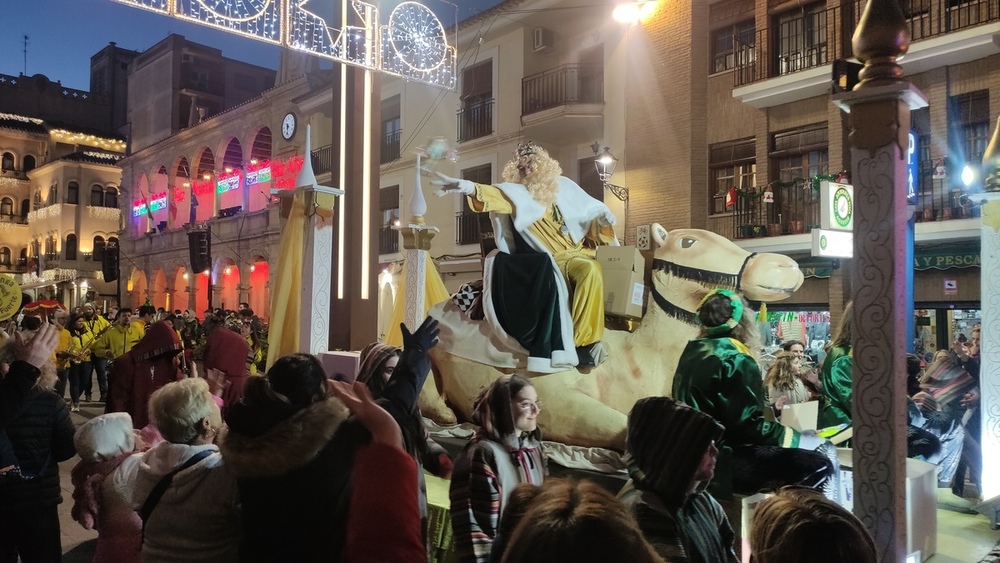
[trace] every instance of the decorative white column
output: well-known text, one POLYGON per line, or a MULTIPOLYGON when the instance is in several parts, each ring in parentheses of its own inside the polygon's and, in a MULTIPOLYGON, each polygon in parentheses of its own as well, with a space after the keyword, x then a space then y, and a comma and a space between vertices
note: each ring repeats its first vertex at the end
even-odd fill
MULTIPOLYGON (((306 218, 303 255, 303 270, 301 280, 301 306, 299 351, 316 355, 328 351, 330 338, 331 270, 333 243, 333 212, 336 196, 343 195, 343 190, 317 184, 311 163, 311 126, 307 124, 304 164, 297 178, 295 191, 306 191, 306 218)), ((272 191, 272 195, 287 197, 293 194, 287 191, 272 191)))
POLYGON ((988 174, 983 195, 981 235, 981 286, 980 377, 981 398, 979 407, 982 418, 980 442, 982 449, 982 497, 988 500, 976 508, 990 519, 992 527, 996 530, 1000 516, 1000 476, 997 472, 1000 460, 1000 369, 1000 117, 997 127, 984 155, 983 162, 984 173, 988 174))
POLYGON ((859 75, 861 80, 852 92, 835 95, 833 102, 849 113, 852 177, 854 188, 853 351, 852 392, 854 511, 873 535, 880 561, 901 563, 907 555, 906 452, 906 351, 909 338, 907 318, 913 315, 913 298, 908 229, 907 176, 906 159, 911 110, 927 106, 926 96, 902 78, 902 70, 895 60, 906 52, 910 41, 906 21, 895 0, 869 0, 853 37, 853 52, 865 65, 859 75))
POLYGON ((417 154, 416 184, 409 203, 411 217, 407 226, 398 228, 403 237, 405 277, 404 314, 404 323, 412 333, 424 320, 426 289, 426 275, 432 238, 440 231, 437 227, 426 225, 423 217, 427 209, 426 201, 422 193, 421 180, 421 155, 417 154))

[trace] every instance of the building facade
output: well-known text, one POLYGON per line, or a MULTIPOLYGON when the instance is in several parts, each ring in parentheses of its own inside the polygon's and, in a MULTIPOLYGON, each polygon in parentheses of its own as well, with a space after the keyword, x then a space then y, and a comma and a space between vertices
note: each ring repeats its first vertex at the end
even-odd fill
MULTIPOLYGON (((727 236, 748 250, 786 253, 799 261, 808 278, 800 292, 772 309, 777 333, 800 336, 818 319, 824 339, 850 297, 851 262, 811 259, 811 230, 819 224, 819 180, 850 177, 850 154, 845 115, 830 102, 835 65, 850 88, 851 39, 865 1, 790 2, 783 0, 724 0, 709 2, 658 2, 633 24, 613 21, 611 9, 572 0, 511 1, 459 25, 459 91, 447 95, 400 81, 382 83, 382 200, 385 240, 381 241, 384 287, 391 288, 398 241, 389 228, 397 220, 406 221, 406 202, 415 184, 412 149, 438 134, 454 140, 462 156, 456 166, 441 170, 479 181, 495 181, 517 142, 531 140, 543 144, 560 160, 565 174, 604 199, 619 217, 618 234, 629 245, 655 221, 672 228, 705 228, 727 236), (628 191, 604 189, 592 167, 596 150, 607 146, 619 161, 610 183, 628 191)), ((929 107, 913 113, 916 206, 915 296, 921 344, 927 352, 944 345, 976 322, 979 298, 977 195, 984 177, 978 166, 1000 111, 1000 7, 994 0, 927 0, 905 4, 913 42, 902 64, 905 76, 928 96, 929 107)), ((450 289, 479 274, 478 222, 457 198, 431 201, 428 222, 442 229, 432 251, 450 289)))

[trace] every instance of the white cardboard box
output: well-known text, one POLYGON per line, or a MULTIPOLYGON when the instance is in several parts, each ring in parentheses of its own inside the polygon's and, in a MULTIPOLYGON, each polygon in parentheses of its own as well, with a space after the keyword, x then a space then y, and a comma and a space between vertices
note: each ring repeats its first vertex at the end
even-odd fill
MULTIPOLYGON (((905 489, 906 497, 907 553, 920 550, 923 561, 937 552, 937 467, 933 464, 924 461, 907 458, 906 463, 906 480, 905 489)), ((838 456, 843 479, 842 500, 841 504, 846 508, 853 511, 853 497, 854 499, 852 464, 852 450, 847 448, 838 448, 838 456)))
POLYGON ((339 379, 348 382, 353 382, 356 378, 359 370, 360 356, 360 352, 338 351, 327 351, 319 354, 318 357, 322 364, 327 378, 334 379, 339 379), (340 374, 344 377, 335 377, 340 374))
POLYGON ((596 258, 602 268, 603 275, 605 310, 606 314, 614 315, 634 319, 642 318, 646 290, 643 281, 645 262, 640 252, 633 246, 601 246, 597 248, 596 258))

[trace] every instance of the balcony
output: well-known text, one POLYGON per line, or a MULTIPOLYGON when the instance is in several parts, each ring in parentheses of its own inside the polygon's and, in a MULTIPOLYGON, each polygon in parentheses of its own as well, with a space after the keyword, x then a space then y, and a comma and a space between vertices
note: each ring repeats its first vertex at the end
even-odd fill
POLYGON ((17 274, 26 273, 27 269, 26 267, 26 263, 22 262, 17 263, 19 264, 0 263, 0 273, 7 274, 17 274))
POLYGON ((473 213, 460 213, 456 215, 456 244, 461 245, 480 244, 480 228, 478 215, 473 213))
POLYGON ((590 65, 567 64, 522 79, 522 131, 528 137, 543 142, 560 143, 568 139, 588 138, 601 135, 603 130, 604 90, 604 70, 602 66, 590 65))
POLYGON ((457 112, 458 124, 458 132, 457 136, 458 142, 465 142, 492 134, 493 130, 493 112, 495 101, 492 97, 484 100, 467 103, 457 112))
POLYGON ((379 254, 381 255, 394 254, 399 252, 399 235, 398 231, 393 229, 392 225, 384 225, 379 228, 379 254))
POLYGON ((26 172, 24 171, 12 169, 4 169, 0 171, 0 177, 5 178, 11 178, 16 180, 20 180, 27 181, 28 179, 26 172))
POLYGON ((393 162, 400 157, 401 130, 397 130, 383 135, 380 145, 380 164, 385 164, 393 162))
POLYGON ((332 145, 328 145, 312 151, 312 165, 314 174, 318 175, 332 172, 333 168, 333 149, 332 145))
MULTIPOLYGON (((833 59, 852 59, 851 38, 865 5, 865 0, 855 0, 832 8, 804 13, 798 18, 782 20, 769 28, 757 30, 751 43, 734 38, 735 60, 733 96, 756 108, 764 108, 829 93, 833 59)), ((994 0, 913 0, 907 17, 913 42, 901 63, 905 74, 910 75, 949 65, 953 65, 978 59, 1000 52, 1000 4, 994 0)))
POLYGON ((0 223, 8 223, 20 225, 27 225, 28 222, 27 217, 16 215, 0 215, 0 223))

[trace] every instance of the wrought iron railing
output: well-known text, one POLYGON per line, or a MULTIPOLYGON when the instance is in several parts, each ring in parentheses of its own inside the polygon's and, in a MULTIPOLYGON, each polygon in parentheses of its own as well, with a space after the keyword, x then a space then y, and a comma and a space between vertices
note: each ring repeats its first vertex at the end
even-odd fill
POLYGON ((522 79, 522 116, 551 108, 569 104, 582 103, 603 103, 604 75, 603 67, 598 65, 588 65, 570 64, 560 66, 522 79))
POLYGON ((747 238, 806 233, 819 226, 819 191, 813 188, 812 182, 803 180, 784 187, 774 187, 771 195, 772 201, 766 201, 762 187, 750 188, 743 192, 738 192, 731 208, 731 231, 726 232, 736 238, 747 238))
POLYGON ((11 274, 20 273, 24 273, 27 271, 25 263, 12 264, 0 262, 0 273, 7 273, 11 274))
POLYGON ((0 222, 6 223, 23 224, 28 224, 27 217, 16 215, 0 215, 0 222))
MULTIPOLYGON (((851 39, 867 0, 855 0, 832 8, 804 13, 799 17, 778 22, 771 27, 757 30, 751 43, 734 35, 735 62, 734 83, 736 87, 828 64, 835 60, 853 57, 851 39)), ((1000 20, 1000 3, 995 0, 910 0, 903 3, 913 42, 1000 20)))
POLYGON ((390 225, 385 225, 379 228, 379 255, 391 254, 399 252, 399 232, 390 225))
POLYGON ((493 108, 495 102, 493 98, 467 103, 457 112, 458 122, 458 141, 462 142, 486 136, 493 132, 493 108))
POLYGON ((479 219, 477 215, 472 213, 458 213, 456 216, 456 244, 462 245, 475 244, 480 244, 480 232, 479 219))
POLYGON ((333 145, 328 145, 312 151, 312 164, 314 173, 319 174, 331 172, 333 168, 333 145))
POLYGON ((385 164, 393 161, 399 158, 400 154, 401 130, 396 130, 383 136, 381 140, 380 153, 380 163, 385 164))

